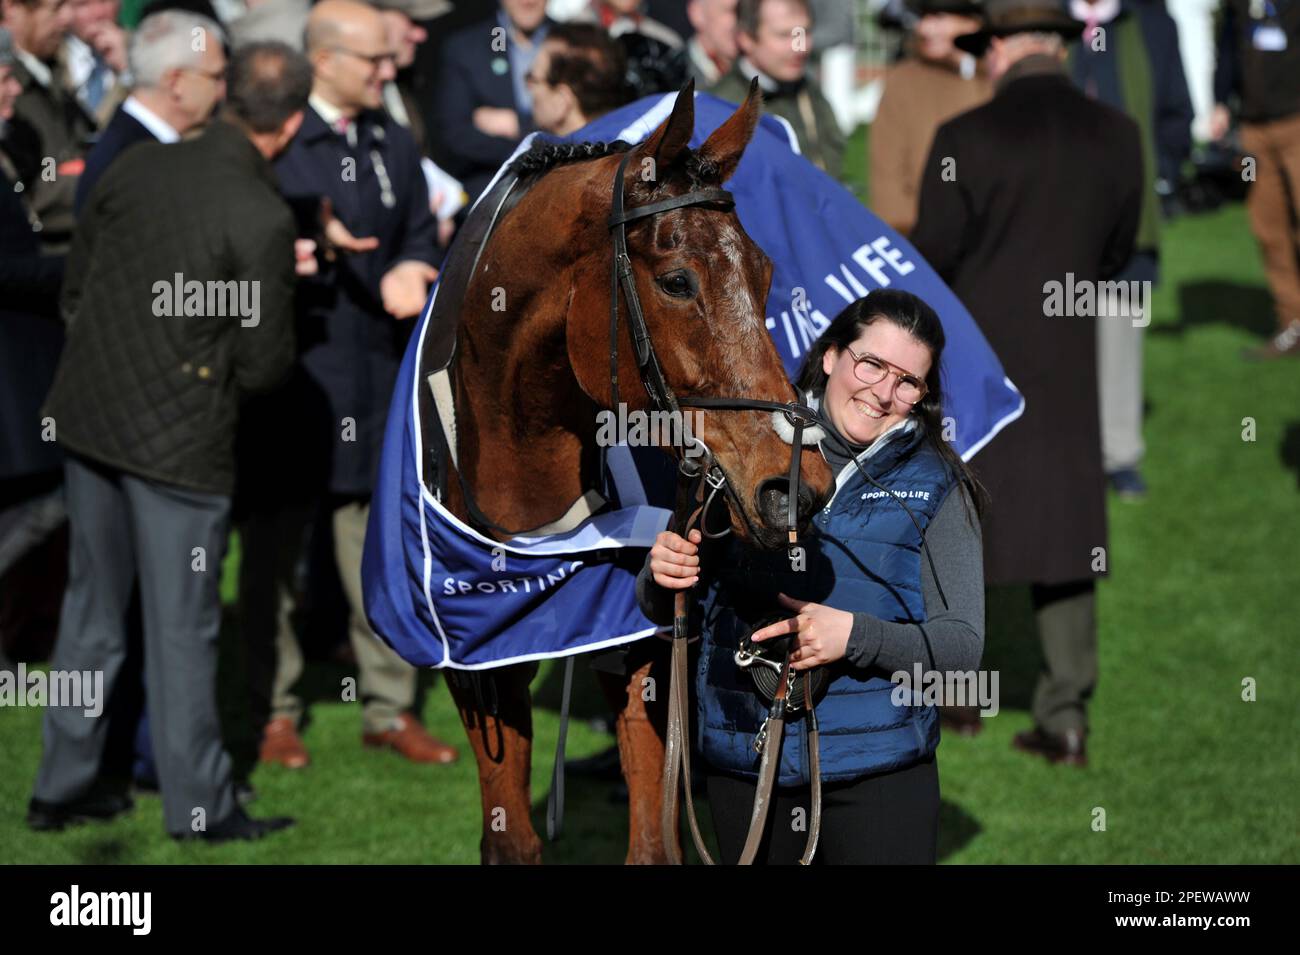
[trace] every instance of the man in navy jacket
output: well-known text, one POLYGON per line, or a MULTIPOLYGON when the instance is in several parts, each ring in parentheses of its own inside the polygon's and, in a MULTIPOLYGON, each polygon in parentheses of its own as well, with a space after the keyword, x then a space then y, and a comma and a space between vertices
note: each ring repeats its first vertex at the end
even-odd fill
POLYGON ((471 201, 480 194, 523 137, 533 130, 531 94, 526 79, 536 53, 554 21, 545 16, 545 0, 503 0, 494 20, 485 20, 450 35, 443 45, 441 74, 436 91, 434 134, 442 146, 441 164, 462 182, 471 201))
POLYGON ((296 304, 300 364, 287 388, 259 403, 241 440, 244 559, 241 566, 242 629, 249 641, 257 719, 265 719, 261 760, 293 767, 305 766, 308 757, 296 732, 303 704, 290 692, 303 666, 287 613, 292 572, 311 514, 302 502, 314 498, 332 522, 338 573, 351 610, 349 633, 360 671, 359 698, 364 706, 364 744, 390 747, 416 762, 449 762, 456 751, 430 737, 413 717, 417 672, 378 640, 366 623, 361 596, 361 549, 391 395, 413 318, 423 309, 438 259, 435 224, 415 142, 382 108, 382 88, 396 72, 382 19, 376 10, 353 0, 323 0, 311 10, 305 43, 314 73, 313 89, 300 134, 276 165, 282 190, 296 210, 304 237, 319 238, 322 216, 335 218, 351 234, 320 263, 318 274, 299 282, 296 304))

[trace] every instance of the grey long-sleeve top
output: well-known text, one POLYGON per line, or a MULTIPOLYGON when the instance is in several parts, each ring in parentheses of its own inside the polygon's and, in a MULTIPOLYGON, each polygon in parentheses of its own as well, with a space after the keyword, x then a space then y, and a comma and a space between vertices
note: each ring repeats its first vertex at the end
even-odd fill
MULTIPOLYGON (((845 658, 856 667, 893 673, 901 669, 910 673, 916 662, 926 669, 962 671, 977 669, 983 653, 985 617, 981 530, 965 486, 958 485, 948 496, 927 528, 926 538, 948 605, 946 610, 928 560, 921 556, 923 598, 927 619, 923 624, 887 622, 864 612, 855 612, 845 658), (934 659, 927 650, 926 637, 934 659)), ((643 613, 656 623, 671 623, 673 592, 656 584, 650 574, 648 556, 637 578, 637 598, 643 613)), ((823 446, 823 453, 835 472, 852 465, 849 458, 823 446)))

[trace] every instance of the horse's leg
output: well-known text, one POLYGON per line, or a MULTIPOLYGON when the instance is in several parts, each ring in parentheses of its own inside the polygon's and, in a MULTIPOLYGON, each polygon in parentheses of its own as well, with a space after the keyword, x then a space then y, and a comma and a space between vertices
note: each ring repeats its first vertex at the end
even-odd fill
POLYGON ((623 774, 629 793, 629 843, 626 864, 667 864, 668 858, 662 834, 662 782, 667 716, 668 671, 667 644, 652 638, 628 651, 630 672, 627 677, 600 672, 598 676, 605 694, 616 714, 616 729, 623 774))
POLYGON ((483 812, 483 833, 480 846, 482 864, 541 864, 541 842, 531 823, 530 772, 532 728, 530 683, 537 670, 536 664, 521 664, 494 669, 483 674, 482 700, 472 684, 459 675, 448 682, 477 761, 483 812), (489 712, 494 696, 496 704, 496 715, 489 712))

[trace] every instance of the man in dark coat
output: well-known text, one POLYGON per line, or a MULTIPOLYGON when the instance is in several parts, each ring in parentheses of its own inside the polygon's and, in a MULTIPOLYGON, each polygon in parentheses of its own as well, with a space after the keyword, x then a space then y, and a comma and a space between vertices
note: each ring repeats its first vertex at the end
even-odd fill
POLYGON ((1086 701, 1096 681, 1095 578, 1105 571, 1107 535, 1098 410, 1095 317, 1060 317, 1049 294, 1054 282, 1080 289, 1118 271, 1130 255, 1138 222, 1143 184, 1138 130, 1132 120, 1078 92, 1063 71, 1064 38, 1077 37, 1082 27, 1049 0, 990 0, 983 31, 958 39, 969 50, 988 46, 990 73, 997 85, 993 101, 945 123, 936 134, 923 178, 914 244, 967 305, 1025 399, 1025 412, 975 458, 975 469, 992 498, 984 532, 987 584, 1032 584, 1046 666, 1034 698, 1035 730, 1016 738, 1018 747, 1079 765, 1085 761, 1086 701))
MULTIPOLYGON (((219 584, 234 480, 234 431, 244 395, 275 386, 291 365, 295 230, 292 213, 277 193, 270 160, 285 148, 301 124, 311 76, 301 56, 281 44, 245 46, 231 64, 229 109, 199 139, 169 146, 146 144, 125 155, 106 173, 84 213, 69 260, 61 302, 68 340, 45 409, 66 454, 65 489, 72 539, 69 578, 52 670, 103 675, 104 691, 110 697, 127 648, 126 612, 132 586, 138 579, 143 619, 147 687, 166 830, 176 838, 254 839, 287 824, 289 820, 252 820, 237 806, 216 705, 217 644, 221 620, 219 584)), ((93 710, 51 705, 45 715, 43 754, 27 819, 33 830, 59 829, 88 817, 108 818, 131 807, 128 799, 94 790, 108 728, 93 710)))
POLYGON ((64 263, 63 256, 41 256, 39 244, 40 222, 26 200, 26 193, 13 187, 19 180, 4 150, 21 85, 14 76, 15 54, 9 32, 0 26, 0 667, 8 649, 19 655, 51 644, 62 587, 61 575, 42 574, 42 548, 57 557, 58 543, 53 533, 66 519, 60 488, 63 461, 47 427, 43 427, 39 407, 50 387, 64 335, 57 319, 57 304, 64 263))
POLYGON ((440 77, 437 85, 433 134, 440 144, 439 163, 462 182, 472 202, 513 152, 519 141, 533 129, 531 95, 526 80, 532 62, 553 21, 545 16, 545 0, 502 0, 495 19, 474 24, 449 36, 443 44, 440 77))
POLYGON ((296 732, 303 702, 292 694, 303 660, 286 609, 303 530, 304 504, 319 502, 333 530, 338 576, 351 609, 349 635, 359 665, 364 745, 390 747, 416 762, 446 762, 456 757, 454 749, 430 737, 413 714, 418 673, 377 638, 367 625, 361 598, 361 546, 394 383, 414 316, 423 310, 438 259, 435 227, 417 147, 410 133, 383 110, 382 89, 396 72, 383 21, 376 9, 350 0, 323 0, 312 9, 306 32, 306 49, 314 71, 313 88, 300 135, 276 166, 285 195, 307 220, 308 237, 315 237, 316 215, 326 201, 351 237, 342 254, 299 285, 296 302, 301 359, 288 386, 260 401, 241 440, 250 449, 241 478, 241 630, 248 641, 256 718, 263 723, 262 761, 300 768, 309 758, 296 732))

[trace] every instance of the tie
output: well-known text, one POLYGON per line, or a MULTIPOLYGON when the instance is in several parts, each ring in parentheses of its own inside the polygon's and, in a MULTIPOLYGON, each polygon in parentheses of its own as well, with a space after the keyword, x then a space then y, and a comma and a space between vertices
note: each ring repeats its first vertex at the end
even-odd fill
POLYGON ((356 144, 356 126, 354 121, 345 117, 339 117, 333 124, 333 129, 340 135, 345 137, 349 145, 354 147, 356 144))
POLYGON ((109 70, 106 63, 97 57, 90 73, 85 83, 83 95, 87 104, 92 112, 97 110, 104 98, 109 70))

